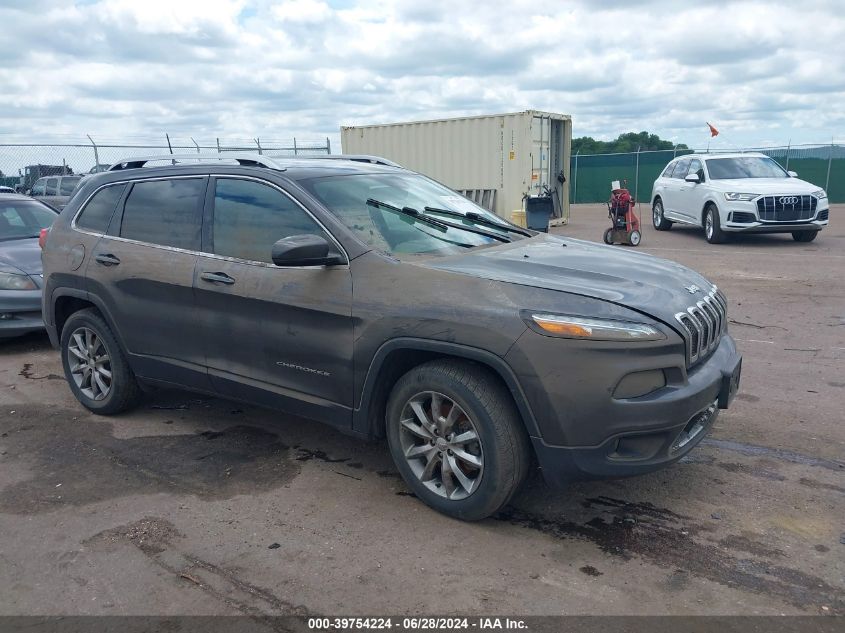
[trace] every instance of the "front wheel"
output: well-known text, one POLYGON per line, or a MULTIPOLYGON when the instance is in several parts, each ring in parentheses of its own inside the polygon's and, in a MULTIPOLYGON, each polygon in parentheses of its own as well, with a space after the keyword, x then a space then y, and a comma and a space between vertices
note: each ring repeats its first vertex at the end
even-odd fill
POLYGON ((641 235, 639 231, 635 230, 630 233, 629 239, 632 246, 638 246, 641 242, 641 235))
POLYGON ((726 239, 726 235, 721 229, 719 213, 715 205, 711 204, 706 209, 704 222, 705 234, 708 243, 715 244, 723 243, 726 239))
POLYGON ((819 231, 797 231, 792 233, 792 238, 797 242, 805 243, 812 242, 818 235, 819 231))
POLYGON ((662 200, 656 199, 653 205, 652 219, 654 228, 659 231, 667 231, 672 227, 673 223, 665 218, 662 200))
POLYGON ((525 479, 530 461, 529 445, 517 410, 509 393, 487 369, 475 363, 453 360, 437 360, 416 367, 403 376, 395 385, 388 401, 386 414, 387 436, 390 452, 403 479, 419 498, 434 509, 453 517, 470 521, 483 519, 506 505, 525 479))

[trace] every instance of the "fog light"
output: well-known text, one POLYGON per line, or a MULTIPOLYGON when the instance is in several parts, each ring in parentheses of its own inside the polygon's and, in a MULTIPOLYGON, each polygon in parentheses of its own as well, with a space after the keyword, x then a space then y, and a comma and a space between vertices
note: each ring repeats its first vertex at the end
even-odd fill
POLYGON ((0 320, 10 320, 14 318, 14 314, 12 313, 0 313, 0 320))

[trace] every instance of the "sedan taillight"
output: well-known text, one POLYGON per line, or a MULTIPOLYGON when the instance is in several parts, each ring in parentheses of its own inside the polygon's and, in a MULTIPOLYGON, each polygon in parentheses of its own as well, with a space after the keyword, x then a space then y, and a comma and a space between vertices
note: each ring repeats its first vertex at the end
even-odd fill
POLYGON ((41 228, 39 235, 38 244, 42 250, 45 246, 48 234, 50 230, 49 228, 41 228))

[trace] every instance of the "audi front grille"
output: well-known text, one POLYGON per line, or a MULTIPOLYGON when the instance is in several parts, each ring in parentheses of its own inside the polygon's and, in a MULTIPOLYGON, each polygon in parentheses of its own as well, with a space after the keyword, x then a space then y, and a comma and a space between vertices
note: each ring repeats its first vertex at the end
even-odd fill
POLYGON ((817 198, 811 195, 786 195, 763 196, 757 199, 758 218, 762 221, 770 221, 781 222, 811 220, 814 216, 818 202, 817 198))

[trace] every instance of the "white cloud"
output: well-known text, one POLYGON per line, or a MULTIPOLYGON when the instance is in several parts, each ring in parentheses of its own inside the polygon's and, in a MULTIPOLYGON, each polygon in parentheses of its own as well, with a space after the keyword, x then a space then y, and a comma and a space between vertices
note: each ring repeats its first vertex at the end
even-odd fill
POLYGON ((575 134, 612 138, 623 132, 645 130, 691 145, 707 142, 705 119, 716 123, 731 144, 845 139, 845 56, 839 54, 845 37, 845 18, 834 1, 778 2, 759 0, 694 4, 663 1, 537 3, 526 0, 490 0, 482 5, 434 0, 286 0, 117 0, 8 3, 0 1, 4 37, 0 42, 0 138, 46 137, 53 133, 118 137, 122 135, 160 137, 164 131, 184 137, 332 137, 336 148, 339 126, 539 108, 573 114, 575 134))

